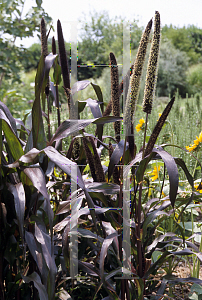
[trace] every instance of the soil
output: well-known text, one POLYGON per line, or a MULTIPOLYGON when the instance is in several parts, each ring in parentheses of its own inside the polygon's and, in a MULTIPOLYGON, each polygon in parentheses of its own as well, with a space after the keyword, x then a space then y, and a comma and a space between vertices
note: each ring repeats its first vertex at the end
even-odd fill
MULTIPOLYGON (((191 282, 186 282, 188 283, 178 284, 168 284, 167 287, 164 292, 164 297, 160 298, 159 300, 171 299, 180 300, 187 300, 191 299, 189 297, 191 290, 191 286, 194 284, 191 282), (172 296, 171 294, 172 292, 172 296)), ((175 268, 175 271, 171 274, 174 276, 178 278, 186 278, 191 277, 191 274, 190 269, 188 263, 180 262, 179 261, 179 265, 175 268)), ((199 271, 199 279, 201 279, 202 281, 202 267, 199 271)), ((163 272, 162 276, 165 276, 166 274, 164 270, 161 271, 163 272)))

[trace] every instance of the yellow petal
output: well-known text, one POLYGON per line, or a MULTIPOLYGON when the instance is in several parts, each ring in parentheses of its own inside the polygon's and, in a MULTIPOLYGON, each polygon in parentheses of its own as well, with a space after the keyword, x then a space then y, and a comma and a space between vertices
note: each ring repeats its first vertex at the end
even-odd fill
POLYGON ((142 126, 145 122, 145 121, 143 118, 139 120, 139 122, 142 126))

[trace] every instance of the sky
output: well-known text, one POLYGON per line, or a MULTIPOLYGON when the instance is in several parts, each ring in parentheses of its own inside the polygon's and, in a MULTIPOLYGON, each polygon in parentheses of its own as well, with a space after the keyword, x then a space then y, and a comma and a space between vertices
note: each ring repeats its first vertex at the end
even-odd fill
MULTIPOLYGON (((70 41, 71 37, 71 26, 77 26, 78 30, 77 33, 79 34, 78 20, 82 18, 86 15, 88 21, 89 13, 94 11, 99 12, 107 11, 110 18, 114 18, 116 16, 126 17, 124 18, 131 23, 133 19, 139 20, 139 25, 145 27, 150 19, 154 17, 155 11, 159 11, 161 18, 161 25, 173 25, 179 27, 194 25, 202 29, 202 0, 124 0, 70 0, 43 0, 42 6, 45 10, 53 19, 53 25, 56 30, 57 19, 60 19, 62 25, 64 37, 66 41, 70 41)), ((20 41, 27 47, 35 42, 39 42, 37 37, 20 41)), ((24 13, 33 5, 35 4, 35 0, 26 0, 24 9, 24 13)), ((55 31, 54 35, 57 35, 55 31)))

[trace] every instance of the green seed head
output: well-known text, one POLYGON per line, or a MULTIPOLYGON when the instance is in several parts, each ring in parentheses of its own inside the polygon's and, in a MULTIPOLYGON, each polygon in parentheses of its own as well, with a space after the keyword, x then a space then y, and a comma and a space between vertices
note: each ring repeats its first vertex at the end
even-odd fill
POLYGON ((151 113, 152 108, 152 104, 155 93, 156 82, 157 78, 157 69, 159 53, 160 43, 160 16, 159 12, 155 11, 154 31, 150 53, 147 70, 146 80, 144 93, 143 104, 143 111, 149 114, 151 113))

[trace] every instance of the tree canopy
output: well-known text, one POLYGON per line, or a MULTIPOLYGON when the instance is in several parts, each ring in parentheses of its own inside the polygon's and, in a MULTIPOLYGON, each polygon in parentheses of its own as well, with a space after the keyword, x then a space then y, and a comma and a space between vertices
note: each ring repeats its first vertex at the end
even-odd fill
POLYGON ((22 67, 21 61, 29 58, 29 52, 26 48, 21 45, 16 47, 16 39, 19 38, 21 39, 33 36, 35 32, 40 32, 40 21, 43 15, 46 21, 46 22, 50 23, 51 19, 42 7, 42 0, 35 0, 35 6, 33 5, 27 13, 23 16, 23 11, 26 0, 3 0, 0 6, 0 85, 1 85, 3 78, 8 79, 12 79, 12 81, 20 80, 20 71, 22 67))

